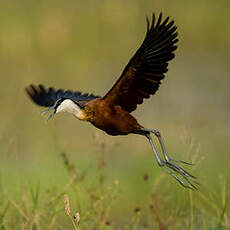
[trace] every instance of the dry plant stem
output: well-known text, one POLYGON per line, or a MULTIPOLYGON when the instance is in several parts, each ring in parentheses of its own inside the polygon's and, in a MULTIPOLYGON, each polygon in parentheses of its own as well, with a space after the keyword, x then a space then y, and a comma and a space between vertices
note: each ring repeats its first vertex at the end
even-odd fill
POLYGON ((9 196, 5 193, 6 196, 8 200, 15 208, 23 218, 25 218, 28 223, 30 219, 24 212, 16 202, 8 197, 9 196))
POLYGON ((194 217, 193 213, 194 215, 193 204, 193 195, 191 190, 189 191, 190 205, 190 230, 193 230, 193 225, 194 217))
POLYGON ((51 221, 48 226, 48 229, 51 230, 54 228, 54 225, 56 221, 57 217, 55 216, 53 217, 52 217, 51 221))
POLYGON ((73 218, 71 217, 73 216, 69 216, 70 220, 71 219, 74 229, 75 230, 80 230, 79 226, 77 225, 79 224, 76 224, 73 218))
POLYGON ((48 201, 48 204, 50 204, 57 200, 58 199, 65 194, 65 193, 74 183, 75 182, 71 179, 69 183, 65 185, 61 192, 58 192, 60 193, 56 196, 52 198, 48 201))
POLYGON ((74 228, 74 230, 80 230, 80 229, 76 223, 75 222, 72 216, 70 207, 69 198, 67 194, 64 194, 65 211, 67 216, 69 217, 71 221, 74 228))
POLYGON ((148 207, 151 209, 151 214, 153 218, 156 222, 158 224, 158 228, 161 230, 165 230, 167 229, 166 225, 167 227, 167 221, 163 220, 162 219, 160 214, 161 212, 161 208, 160 204, 161 202, 160 198, 156 196, 154 191, 153 190, 151 194, 151 198, 150 201, 151 199, 150 206, 152 207, 148 207))
POLYGON ((80 179, 78 174, 77 173, 75 168, 74 165, 71 164, 68 157, 66 153, 63 152, 61 153, 60 154, 63 160, 63 162, 68 172, 68 173, 72 180, 77 181, 80 179))
POLYGON ((100 215, 100 221, 101 225, 104 225, 105 221, 105 209, 106 209, 105 205, 105 201, 104 196, 105 198, 105 193, 104 176, 105 160, 105 143, 101 143, 99 152, 100 150, 98 161, 98 167, 100 171, 99 184, 100 184, 101 196, 101 201, 102 209, 100 215))
POLYGON ((222 199, 222 208, 221 213, 219 219, 219 226, 223 225, 227 227, 228 225, 229 227, 229 223, 228 218, 226 213, 227 205, 227 198, 228 200, 226 189, 226 180, 224 176, 220 175, 220 186, 222 189, 222 195, 221 193, 222 199))
POLYGON ((99 174, 99 178, 100 196, 100 204, 99 223, 100 221, 99 229, 103 228, 105 225, 108 212, 108 208, 106 204, 106 199, 105 184, 105 166, 106 164, 105 155, 107 151, 107 147, 108 147, 106 142, 100 134, 96 133, 95 137, 98 146, 97 163, 99 174))

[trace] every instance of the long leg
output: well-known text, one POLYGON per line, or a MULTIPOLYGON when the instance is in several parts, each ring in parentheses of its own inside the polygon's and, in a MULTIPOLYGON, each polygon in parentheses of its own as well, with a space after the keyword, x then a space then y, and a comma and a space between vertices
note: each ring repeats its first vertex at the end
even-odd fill
MULTIPOLYGON (((196 178, 179 166, 171 162, 169 157, 166 160, 167 154, 165 158, 165 154, 164 156, 165 160, 164 160, 161 159, 159 154, 153 141, 151 136, 150 135, 150 131, 146 130, 145 131, 146 133, 141 134, 144 135, 148 138, 156 158, 159 166, 163 168, 172 176, 183 186, 187 188, 193 189, 197 189, 197 187, 193 184, 198 184, 195 180, 196 178), (185 182, 176 175, 175 173, 177 173, 187 182, 185 182)), ((163 149, 162 150, 163 152, 163 149)))
POLYGON ((180 160, 173 159, 168 156, 163 140, 162 136, 161 135, 160 131, 153 129, 144 129, 144 131, 148 131, 154 134, 157 138, 160 144, 162 151, 163 154, 166 161, 168 162, 172 162, 172 161, 185 164, 190 165, 194 165, 191 163, 180 160))
POLYGON ((157 160, 158 165, 161 167, 163 167, 165 164, 165 162, 161 159, 159 154, 158 153, 155 145, 150 135, 146 135, 146 136, 148 139, 152 147, 154 153, 157 160))

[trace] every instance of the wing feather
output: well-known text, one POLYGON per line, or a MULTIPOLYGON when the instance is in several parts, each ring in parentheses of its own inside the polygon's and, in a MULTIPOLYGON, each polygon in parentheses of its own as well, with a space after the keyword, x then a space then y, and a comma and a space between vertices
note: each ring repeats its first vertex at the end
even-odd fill
POLYGON ((47 89, 42 85, 34 86, 35 85, 31 85, 26 88, 25 89, 28 95, 34 103, 40 106, 49 107, 54 105, 58 100, 63 99, 70 99, 76 101, 89 101, 99 97, 92 94, 87 94, 89 93, 82 94, 81 92, 77 91, 75 92, 68 90, 65 91, 61 89, 55 90, 55 89, 51 87, 47 89))
POLYGON ((178 41, 177 37, 178 35, 176 31, 177 27, 174 25, 174 21, 168 17, 162 21, 162 14, 160 14, 157 20, 154 13, 152 16, 152 21, 151 26, 148 18, 146 19, 147 23, 147 31, 143 43, 132 58, 115 84, 103 98, 108 103, 120 106, 127 111, 131 112, 136 109, 137 105, 143 103, 143 98, 148 98, 158 90, 162 79, 166 76, 164 75, 168 70, 168 62, 174 58, 174 52, 177 48, 176 44, 178 41))

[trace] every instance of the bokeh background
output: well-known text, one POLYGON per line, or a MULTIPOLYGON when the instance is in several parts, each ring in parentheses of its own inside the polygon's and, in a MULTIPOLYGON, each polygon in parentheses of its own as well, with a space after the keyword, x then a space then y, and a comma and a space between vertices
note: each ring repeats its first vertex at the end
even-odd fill
POLYGON ((0 5, 0 121, 0 214, 5 213, 0 220, 0 229, 63 229, 68 226, 71 230, 71 222, 65 216, 62 198, 63 193, 69 194, 73 210, 79 211, 83 219, 80 226, 84 229, 186 229, 221 229, 227 229, 230 225, 229 203, 230 157, 229 153, 230 82, 230 1, 224 0, 217 1, 213 0, 190 1, 150 0, 115 1, 77 0, 59 1, 29 0, 11 1, 1 0, 0 5), (151 17, 152 12, 169 16, 175 20, 179 34, 179 41, 175 59, 170 62, 168 74, 156 95, 142 105, 133 113, 142 125, 149 128, 158 128, 162 133, 169 153, 176 158, 196 162, 195 166, 186 168, 198 176, 201 184, 199 192, 190 192, 182 187, 158 167, 148 142, 142 137, 132 135, 125 137, 108 137, 87 123, 79 122, 69 114, 60 114, 47 123, 40 113, 43 108, 36 107, 26 96, 24 88, 31 83, 93 93, 97 95, 104 95, 118 77, 143 40, 146 29, 146 16, 151 17), (50 209, 46 206, 47 196, 57 195, 56 214, 40 214, 50 209), (79 174, 86 175, 83 181, 66 187, 71 179, 71 167, 79 174), (92 194, 97 194, 99 198, 94 213, 87 216, 93 207, 92 194), (32 209, 35 193, 40 195, 36 209, 32 209), (71 163, 70 169, 63 159, 63 152, 71 163), (107 216, 102 216, 103 210, 106 210, 107 216), (113 198, 109 197, 116 190, 113 198), (107 202, 102 201, 107 196, 107 202))

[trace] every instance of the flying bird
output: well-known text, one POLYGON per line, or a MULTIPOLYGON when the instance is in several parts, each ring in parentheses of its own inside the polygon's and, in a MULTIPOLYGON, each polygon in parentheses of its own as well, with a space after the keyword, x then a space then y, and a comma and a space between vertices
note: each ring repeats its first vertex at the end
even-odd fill
POLYGON ((61 89, 55 90, 53 87, 47 88, 42 85, 31 85, 26 88, 27 93, 34 103, 40 106, 50 107, 42 113, 53 111, 48 117, 49 119, 56 114, 62 112, 67 112, 72 114, 81 121, 88 121, 96 127, 104 131, 108 134, 113 136, 120 135, 136 134, 145 136, 149 140, 157 162, 159 166, 163 168, 183 186, 187 188, 196 189, 198 184, 195 177, 182 168, 179 163, 191 165, 184 161, 172 159, 167 152, 161 134, 158 130, 145 128, 130 114, 137 108, 137 105, 142 104, 144 99, 148 99, 150 96, 155 94, 158 89, 168 70, 168 62, 174 58, 174 52, 177 48, 176 44, 178 40, 177 28, 174 23, 169 17, 162 19, 162 12, 157 19, 153 13, 151 24, 147 16, 147 31, 144 39, 141 45, 124 69, 121 75, 109 91, 102 97, 91 94, 84 94, 78 91, 63 90, 61 89), (162 156, 160 155, 152 138, 151 134, 155 135, 160 145, 162 156))

